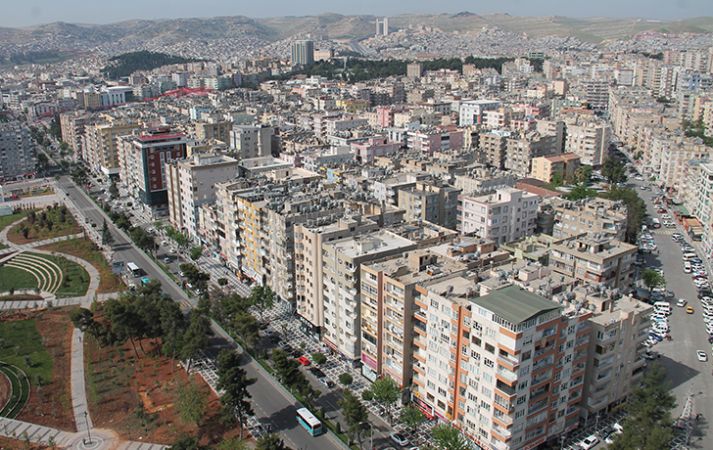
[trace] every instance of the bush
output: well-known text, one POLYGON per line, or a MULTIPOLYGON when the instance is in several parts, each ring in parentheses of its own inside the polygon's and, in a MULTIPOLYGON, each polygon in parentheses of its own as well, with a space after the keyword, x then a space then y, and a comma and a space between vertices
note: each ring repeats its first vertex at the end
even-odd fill
POLYGON ((347 386, 352 384, 353 382, 353 378, 351 374, 345 372, 339 375, 339 381, 342 385, 347 386))
POLYGON ((326 363, 327 359, 325 355, 321 353, 317 352, 311 355, 314 363, 320 365, 326 363))

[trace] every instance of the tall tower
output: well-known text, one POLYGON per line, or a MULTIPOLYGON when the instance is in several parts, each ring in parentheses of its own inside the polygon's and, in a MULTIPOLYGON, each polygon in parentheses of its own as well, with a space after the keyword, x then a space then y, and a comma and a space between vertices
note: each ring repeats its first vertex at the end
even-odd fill
POLYGON ((376 21, 376 29, 375 36, 377 36, 381 35, 386 36, 389 34, 389 30, 388 17, 385 17, 381 19, 377 18, 376 21))
POLYGON ((292 44, 291 51, 291 59, 293 67, 301 65, 303 66, 312 65, 314 62, 314 43, 310 40, 297 40, 292 44))

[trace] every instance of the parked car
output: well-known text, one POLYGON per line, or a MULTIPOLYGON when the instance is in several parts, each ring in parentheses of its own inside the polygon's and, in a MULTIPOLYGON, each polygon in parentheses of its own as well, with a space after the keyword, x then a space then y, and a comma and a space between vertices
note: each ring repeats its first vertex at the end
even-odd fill
POLYGON ((699 362, 707 362, 708 358, 707 354, 703 351, 701 350, 697 350, 696 353, 697 358, 699 362))
POLYGON ((306 356, 303 355, 299 357, 298 356, 297 361, 303 366, 308 366, 312 363, 311 362, 306 356))
POLYGON ((406 437, 399 433, 391 433, 389 436, 392 441, 397 444, 401 446, 405 446, 409 445, 409 441, 406 437))
POLYGON ((578 443, 579 446, 584 450, 589 450, 591 449, 599 443, 599 438, 595 435, 590 435, 578 443))

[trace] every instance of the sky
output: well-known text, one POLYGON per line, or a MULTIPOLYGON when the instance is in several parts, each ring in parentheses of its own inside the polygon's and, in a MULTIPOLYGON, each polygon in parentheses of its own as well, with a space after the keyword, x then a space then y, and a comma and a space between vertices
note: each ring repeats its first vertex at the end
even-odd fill
POLYGON ((258 17, 314 15, 324 13, 391 15, 414 13, 454 13, 465 11, 482 14, 497 13, 525 16, 612 17, 639 17, 651 19, 678 19, 702 16, 713 16, 713 0, 484 0, 282 0, 265 0, 259 1, 233 0, 0 0, 0 27, 20 27, 59 21, 75 23, 108 23, 132 19, 182 18, 243 15, 251 17, 258 17))

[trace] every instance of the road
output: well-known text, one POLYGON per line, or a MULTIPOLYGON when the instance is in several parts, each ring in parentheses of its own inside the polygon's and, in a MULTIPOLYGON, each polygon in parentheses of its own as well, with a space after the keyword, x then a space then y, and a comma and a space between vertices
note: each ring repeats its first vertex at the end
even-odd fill
MULTIPOLYGON (((256 361, 246 355, 243 366, 249 377, 257 379, 249 390, 256 415, 264 423, 270 424, 273 432, 279 433, 287 445, 296 449, 308 450, 333 449, 345 449, 343 444, 332 432, 315 438, 311 436, 296 422, 295 415, 297 404, 271 376, 264 371, 256 361)), ((133 262, 143 269, 151 279, 159 281, 165 293, 178 302, 187 310, 197 305, 197 301, 189 297, 157 266, 155 262, 134 246, 126 234, 117 228, 97 205, 67 176, 62 176, 57 183, 58 187, 68 194, 68 198, 85 218, 100 225, 105 219, 114 238, 114 259, 126 262, 133 262)), ((214 322, 213 329, 217 337, 224 341, 226 346, 237 347, 234 341, 214 322)))
MULTIPOLYGON (((684 308, 674 307, 673 312, 669 319, 673 341, 663 341, 653 348, 662 354, 660 362, 666 368, 673 392, 677 400, 677 406, 674 412, 675 418, 680 415, 688 395, 692 395, 694 402, 694 413, 701 413, 706 423, 713 422, 713 375, 711 374, 713 357, 701 313, 701 304, 697 297, 697 291, 689 274, 683 273, 682 252, 679 244, 671 239, 671 235, 675 232, 686 234, 678 224, 676 228, 661 228, 653 232, 659 255, 647 255, 646 267, 661 267, 664 273, 667 289, 673 291, 675 299, 684 298, 696 310, 693 315, 686 314, 684 308), (702 350, 709 354, 709 362, 699 362, 695 354, 696 350, 702 350)), ((652 199, 657 195, 649 190, 643 191, 639 188, 647 183, 633 180, 632 184, 642 199, 646 202, 647 212, 650 217, 659 217, 652 199)), ((697 430, 691 448, 711 448, 710 441, 704 441, 705 437, 700 435, 706 430, 697 430)))

